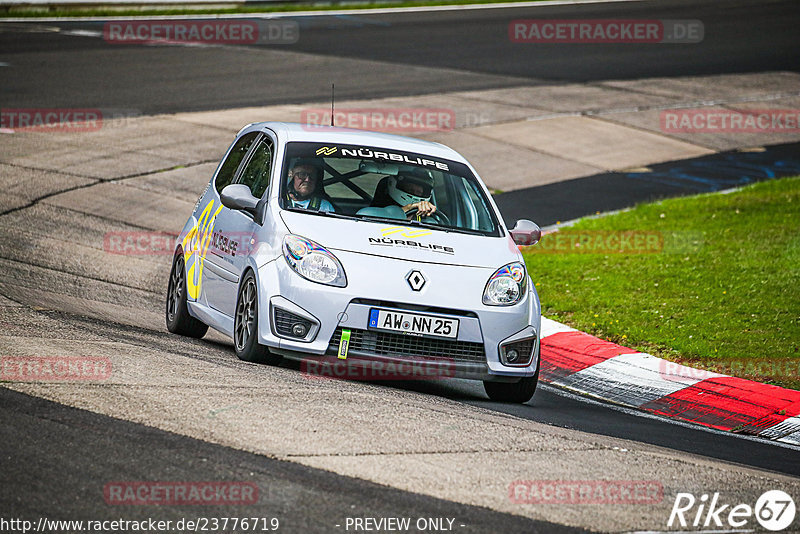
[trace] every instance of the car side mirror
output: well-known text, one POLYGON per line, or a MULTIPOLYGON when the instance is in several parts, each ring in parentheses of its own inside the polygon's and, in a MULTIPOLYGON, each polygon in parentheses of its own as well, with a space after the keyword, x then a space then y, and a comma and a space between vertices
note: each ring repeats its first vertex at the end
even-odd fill
POLYGON ((541 229, 537 224, 528 220, 522 219, 517 221, 513 229, 510 230, 512 238, 517 245, 527 246, 530 245, 534 245, 540 241, 541 237, 541 229))
POLYGON ((242 210, 254 213, 259 199, 252 195, 250 188, 246 185, 242 184, 230 184, 222 189, 220 196, 222 204, 230 209, 237 210, 242 210))

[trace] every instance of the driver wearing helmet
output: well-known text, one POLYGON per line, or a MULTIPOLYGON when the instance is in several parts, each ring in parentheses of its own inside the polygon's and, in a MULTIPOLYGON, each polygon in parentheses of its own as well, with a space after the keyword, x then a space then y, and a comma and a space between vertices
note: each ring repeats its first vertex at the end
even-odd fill
POLYGON ((290 207, 296 207, 318 211, 335 212, 333 205, 324 196, 322 180, 323 168, 319 161, 312 159, 301 159, 294 164, 289 173, 288 192, 288 199, 290 207))
POLYGON ((433 178, 424 174, 413 174, 407 173, 389 177, 387 189, 388 195, 407 213, 412 210, 416 210, 415 214, 418 219, 422 217, 429 216, 436 212, 437 208, 431 201, 433 185, 433 178))

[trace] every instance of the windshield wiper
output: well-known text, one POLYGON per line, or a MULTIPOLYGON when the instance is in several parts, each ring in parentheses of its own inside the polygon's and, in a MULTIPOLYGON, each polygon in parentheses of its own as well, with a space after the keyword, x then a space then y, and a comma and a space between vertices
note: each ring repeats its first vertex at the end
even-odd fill
POLYGON ((364 220, 377 221, 398 224, 398 225, 403 224, 411 225, 412 224, 419 224, 419 221, 413 221, 406 219, 398 219, 387 217, 383 217, 371 215, 360 215, 355 218, 359 220, 364 220))
POLYGON ((320 215, 351 220, 357 220, 356 217, 339 213, 319 210, 311 210, 303 208, 285 208, 289 211, 301 213, 320 215))
POLYGON ((458 227, 452 226, 448 226, 440 225, 423 221, 410 220, 410 223, 428 228, 436 229, 447 232, 460 233, 471 235, 487 236, 487 233, 484 231, 458 227))
POLYGON ((484 236, 488 235, 484 231, 448 226, 444 226, 414 219, 398 219, 369 215, 363 215, 359 216, 353 215, 347 215, 335 212, 320 211, 310 210, 302 208, 285 208, 289 211, 301 213, 307 213, 343 219, 359 221, 375 221, 388 223, 398 225, 405 225, 422 227, 442 231, 448 233, 461 233, 471 235, 479 235, 484 236))
POLYGON ((459 232, 460 229, 449 227, 427 222, 421 221, 414 219, 398 219, 368 215, 357 217, 361 220, 371 220, 383 222, 392 223, 399 225, 407 225, 416 226, 438 230, 443 231, 448 233, 453 232, 459 232))
POLYGON ((419 221, 414 219, 408 220, 411 224, 423 227, 435 229, 447 232, 453 231, 453 228, 436 224, 423 221, 419 221))

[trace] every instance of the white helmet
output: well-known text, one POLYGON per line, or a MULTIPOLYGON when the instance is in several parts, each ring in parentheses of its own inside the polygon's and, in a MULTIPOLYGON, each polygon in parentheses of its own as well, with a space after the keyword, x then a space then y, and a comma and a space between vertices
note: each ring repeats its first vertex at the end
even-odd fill
POLYGON ((404 206, 422 201, 429 201, 431 198, 434 181, 432 177, 426 175, 410 174, 400 174, 397 176, 388 176, 387 191, 390 197, 397 202, 400 206, 404 206))

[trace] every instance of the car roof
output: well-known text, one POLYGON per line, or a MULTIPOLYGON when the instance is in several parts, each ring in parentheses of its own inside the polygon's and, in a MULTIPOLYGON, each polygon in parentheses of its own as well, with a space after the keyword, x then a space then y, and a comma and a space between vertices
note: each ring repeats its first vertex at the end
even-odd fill
POLYGON ((342 144, 384 148, 417 153, 467 163, 464 157, 454 150, 442 144, 404 136, 355 129, 325 126, 270 121, 252 124, 247 127, 267 128, 276 133, 280 139, 286 142, 296 141, 307 142, 317 142, 331 144, 340 143, 342 144))

